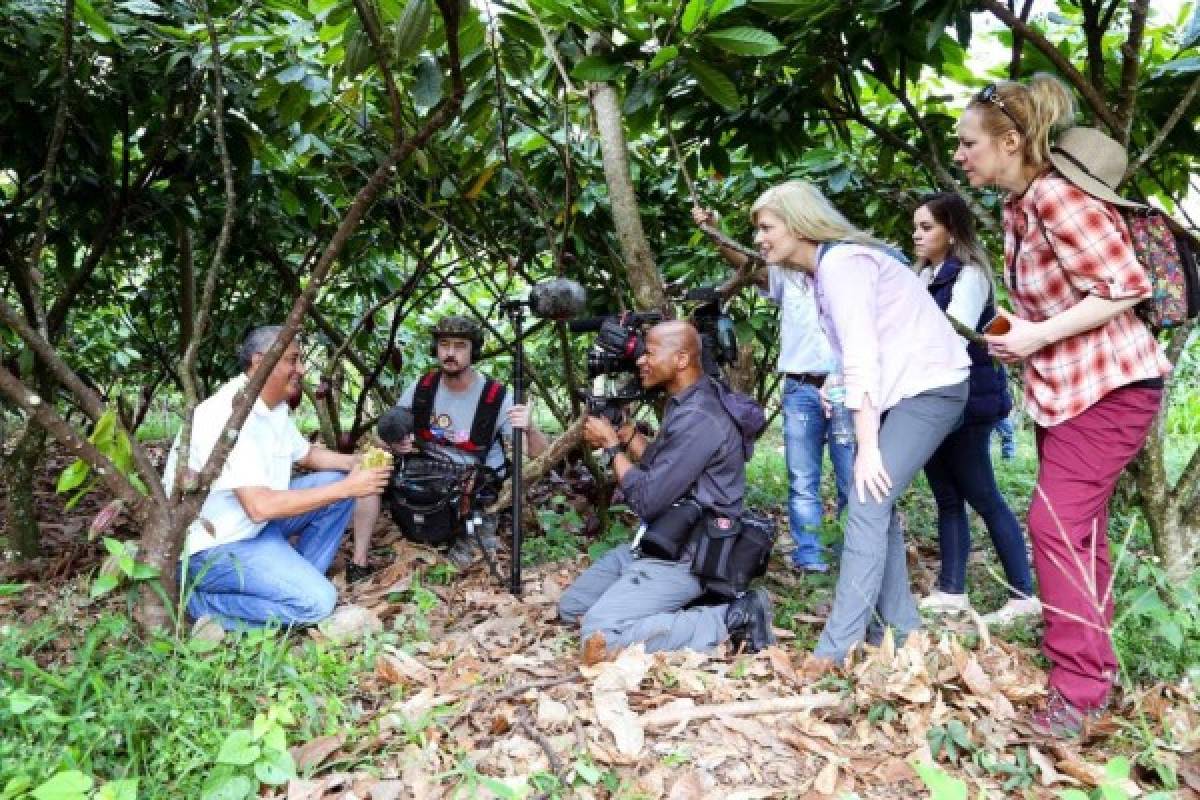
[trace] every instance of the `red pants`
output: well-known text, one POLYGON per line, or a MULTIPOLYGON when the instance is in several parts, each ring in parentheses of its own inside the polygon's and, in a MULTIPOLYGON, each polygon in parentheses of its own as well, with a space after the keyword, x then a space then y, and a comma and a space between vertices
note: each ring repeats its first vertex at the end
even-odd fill
POLYGON ((1052 664, 1049 681, 1072 705, 1085 710, 1104 706, 1117 673, 1117 662, 1110 638, 1113 610, 1108 533, 1108 504, 1121 472, 1139 452, 1161 405, 1161 389, 1126 388, 1115 390, 1076 417, 1053 427, 1036 429, 1040 469, 1029 512, 1028 525, 1045 620, 1044 652, 1052 664))

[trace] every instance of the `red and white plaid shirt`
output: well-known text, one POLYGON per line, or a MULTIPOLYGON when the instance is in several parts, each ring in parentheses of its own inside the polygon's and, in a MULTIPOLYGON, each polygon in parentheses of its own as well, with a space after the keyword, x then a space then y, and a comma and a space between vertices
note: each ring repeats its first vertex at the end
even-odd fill
MULTIPOLYGON (((1125 223, 1115 208, 1089 195, 1052 170, 1035 179, 1021 196, 1011 195, 1004 204, 1006 280, 1017 316, 1039 323, 1074 306, 1090 294, 1112 300, 1150 296, 1152 288, 1145 271, 1136 258, 1125 223)), ((1035 352, 1025 361, 1024 384, 1028 411, 1036 423, 1046 428, 1074 418, 1113 390, 1136 381, 1161 377, 1172 369, 1158 343, 1131 308, 1097 328, 1071 336, 1035 352)))

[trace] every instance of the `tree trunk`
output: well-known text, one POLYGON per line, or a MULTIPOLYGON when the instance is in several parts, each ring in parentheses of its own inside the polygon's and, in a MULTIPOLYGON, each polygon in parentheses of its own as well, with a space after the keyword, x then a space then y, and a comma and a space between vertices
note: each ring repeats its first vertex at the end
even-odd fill
POLYGON ((1162 559, 1167 579, 1172 586, 1185 586, 1200 565, 1200 559, 1197 558, 1200 545, 1200 520, 1193 518, 1186 523, 1181 513, 1170 514, 1160 528, 1155 531, 1154 540, 1156 554, 1162 559))
POLYGON ((37 520, 34 492, 35 474, 43 467, 46 449, 46 430, 32 418, 5 466, 7 494, 7 521, 5 533, 8 541, 20 558, 27 560, 35 558, 40 554, 40 530, 37 520))
POLYGON ((615 88, 608 84, 590 84, 589 97, 598 128, 605 175, 614 225, 620 245, 636 307, 640 310, 668 310, 663 284, 641 222, 640 211, 631 178, 627 143, 624 134, 620 98, 615 88))
MULTIPOLYGON (((178 559, 182 548, 183 532, 173 530, 169 509, 154 504, 145 503, 142 517, 139 521, 143 531, 141 539, 141 557, 160 569, 160 582, 163 596, 159 595, 153 585, 147 581, 140 586, 135 618, 143 630, 148 632, 169 630, 173 616, 174 606, 179 596, 179 587, 177 577, 178 559), (154 558, 155 553, 161 557, 154 558)), ((136 520, 138 512, 134 512, 136 520)))

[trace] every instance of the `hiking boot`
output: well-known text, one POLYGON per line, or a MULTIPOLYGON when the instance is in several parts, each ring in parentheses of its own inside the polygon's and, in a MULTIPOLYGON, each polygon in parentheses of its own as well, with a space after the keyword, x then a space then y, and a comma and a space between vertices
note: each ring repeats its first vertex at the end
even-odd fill
POLYGON ((1009 624, 1024 617, 1042 615, 1042 605, 1037 597, 1010 597, 1006 604, 996 611, 982 616, 983 622, 989 626, 995 626, 1009 624))
POLYGON ((379 567, 370 564, 360 565, 350 562, 346 564, 345 573, 346 584, 353 584, 369 577, 378 571, 379 567))
POLYGON ((1105 706, 1089 710, 1080 709, 1073 705, 1056 689, 1051 687, 1044 708, 1032 713, 1028 720, 1028 726, 1036 734, 1048 737, 1064 739, 1078 737, 1083 733, 1086 726, 1100 720, 1106 712, 1105 706))
POLYGON ((971 607, 966 593, 949 593, 939 590, 935 590, 927 596, 921 599, 919 603, 919 609, 933 613, 953 613, 966 611, 971 607))
POLYGON ((777 643, 772 629, 773 611, 769 595, 765 589, 757 588, 744 593, 729 604, 725 618, 726 627, 730 635, 730 642, 735 651, 750 653, 756 653, 768 646, 777 643))

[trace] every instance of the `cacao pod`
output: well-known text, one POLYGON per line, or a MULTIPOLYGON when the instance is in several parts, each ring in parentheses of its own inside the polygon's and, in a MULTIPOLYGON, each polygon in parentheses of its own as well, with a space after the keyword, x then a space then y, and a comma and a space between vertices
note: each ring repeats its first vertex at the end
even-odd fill
POLYGON ((369 38, 357 17, 352 17, 347 23, 342 39, 345 55, 342 66, 342 71, 347 79, 353 79, 374 62, 374 55, 369 38))
POLYGON ((301 386, 297 385, 293 388, 289 388, 287 398, 287 402, 291 410, 295 410, 301 404, 303 397, 301 386))
POLYGON ((412 59, 421 52, 430 27, 432 7, 430 0, 409 0, 393 28, 393 50, 397 65, 401 65, 412 59))
POLYGON ((324 399, 329 395, 331 388, 331 384, 328 378, 322 377, 315 390, 314 394, 319 399, 324 399))
POLYGON ((352 433, 348 432, 339 434, 337 442, 339 452, 348 454, 353 452, 354 450, 355 439, 352 433))

